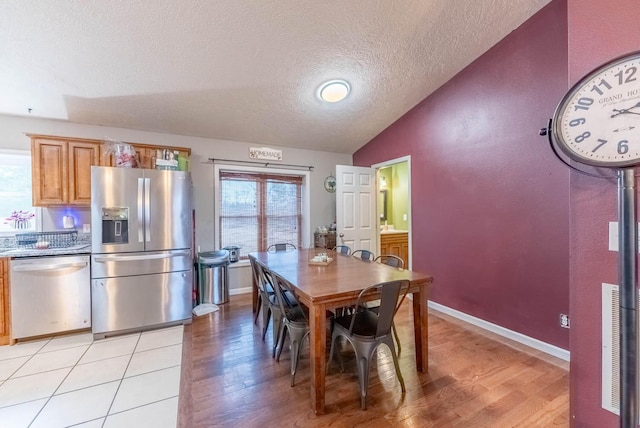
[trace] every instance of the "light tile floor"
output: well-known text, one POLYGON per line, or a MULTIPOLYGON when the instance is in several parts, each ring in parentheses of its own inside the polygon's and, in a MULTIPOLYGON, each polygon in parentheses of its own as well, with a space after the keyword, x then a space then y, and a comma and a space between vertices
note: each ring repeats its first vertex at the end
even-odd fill
POLYGON ((182 350, 183 325, 169 328, 104 339, 94 342, 91 333, 61 336, 0 347, 0 424, 1 428, 74 427, 98 428, 147 427, 176 427, 182 350))

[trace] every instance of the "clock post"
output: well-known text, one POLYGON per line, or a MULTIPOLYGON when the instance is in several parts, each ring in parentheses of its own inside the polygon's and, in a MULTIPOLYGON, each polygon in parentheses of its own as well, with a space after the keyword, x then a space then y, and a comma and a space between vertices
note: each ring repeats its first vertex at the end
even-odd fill
POLYGON ((619 292, 620 300, 619 304, 620 326, 620 427, 636 427, 638 422, 638 399, 637 374, 638 360, 637 356, 638 342, 638 295, 636 286, 637 280, 638 229, 636 217, 636 200, 635 196, 636 188, 635 170, 631 168, 618 170, 618 206, 619 234, 618 238, 619 248, 619 292))
POLYGON ((610 178, 604 175, 591 174, 567 162, 560 153, 577 163, 604 170, 613 170, 617 174, 618 190, 619 249, 618 272, 620 303, 619 301, 620 424, 621 428, 635 428, 638 424, 638 299, 637 278, 638 232, 636 209, 636 188, 635 167, 640 166, 640 50, 614 59, 598 67, 575 84, 564 96, 557 107, 547 129, 540 130, 542 135, 548 135, 553 150, 560 160, 578 172, 600 178, 610 178))

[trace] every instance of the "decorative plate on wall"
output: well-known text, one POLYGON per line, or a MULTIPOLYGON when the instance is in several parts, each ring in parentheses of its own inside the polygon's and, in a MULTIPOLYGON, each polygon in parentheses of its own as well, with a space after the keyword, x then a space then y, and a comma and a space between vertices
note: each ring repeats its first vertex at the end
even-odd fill
POLYGON ((336 178, 331 175, 325 178, 324 185, 325 189, 327 192, 334 193, 336 189, 336 178))

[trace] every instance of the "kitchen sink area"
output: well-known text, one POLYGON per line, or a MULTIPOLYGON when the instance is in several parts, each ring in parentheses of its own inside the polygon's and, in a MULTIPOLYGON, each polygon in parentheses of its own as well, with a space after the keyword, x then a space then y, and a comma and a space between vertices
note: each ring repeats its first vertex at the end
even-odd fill
POLYGON ((75 254, 86 254, 90 253, 90 235, 82 235, 75 229, 64 229, 66 230, 36 232, 32 231, 20 233, 16 233, 13 239, 7 237, 3 243, 4 248, 0 248, 0 255, 4 257, 18 257, 49 256, 75 254))
POLYGON ((83 243, 61 248, 48 248, 44 249, 30 248, 8 248, 0 252, 0 256, 5 257, 23 257, 44 256, 61 255, 90 253, 91 249, 91 243, 83 243))

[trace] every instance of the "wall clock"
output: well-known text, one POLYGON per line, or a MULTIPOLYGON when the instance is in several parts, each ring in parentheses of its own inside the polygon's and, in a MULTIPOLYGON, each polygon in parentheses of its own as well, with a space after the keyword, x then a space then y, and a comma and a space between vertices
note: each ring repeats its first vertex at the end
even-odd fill
POLYGON ((551 137, 559 149, 574 161, 593 166, 614 168, 630 166, 640 163, 640 51, 615 59, 597 68, 574 85, 563 98, 556 109, 551 124, 551 137))
POLYGON ((324 187, 327 192, 334 193, 336 189, 336 178, 331 175, 327 177, 326 178, 324 182, 324 187))

